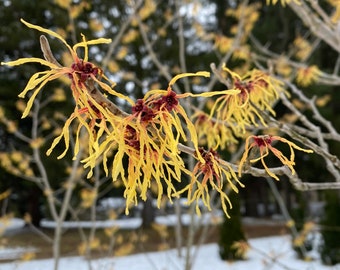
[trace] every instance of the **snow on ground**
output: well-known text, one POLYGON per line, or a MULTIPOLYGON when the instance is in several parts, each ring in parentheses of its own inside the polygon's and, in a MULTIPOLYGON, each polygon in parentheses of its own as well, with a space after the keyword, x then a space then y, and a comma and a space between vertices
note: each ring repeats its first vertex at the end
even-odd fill
MULTIPOLYGON (((306 262, 296 259, 294 253, 291 248, 289 236, 277 236, 271 237, 252 239, 248 240, 253 248, 248 255, 248 259, 244 261, 229 263, 220 260, 218 253, 218 246, 214 244, 205 245, 199 249, 193 268, 195 270, 270 270, 340 270, 340 265, 330 267, 324 266, 317 260, 310 262, 306 262), (263 255, 264 253, 271 257, 263 255)), ((184 269, 184 259, 178 257, 176 249, 168 251, 147 253, 121 257, 91 260, 92 270, 180 270, 184 269)), ((46 259, 44 260, 36 260, 24 262, 8 263, 0 264, 0 270, 53 270, 53 259, 46 259)), ((59 269, 64 270, 84 270, 89 269, 87 261, 80 257, 61 258, 59 269)))
MULTIPOLYGON (((340 264, 332 267, 328 267, 321 264, 316 251, 310 255, 316 260, 310 262, 306 262, 296 259, 295 254, 291 247, 291 243, 290 236, 280 236, 250 239, 249 242, 252 248, 248 254, 248 260, 231 263, 222 261, 219 257, 218 248, 218 244, 210 244, 202 246, 198 252, 192 269, 195 270, 295 270, 340 270, 340 264)), ((170 251, 153 252, 121 257, 105 258, 89 261, 86 260, 82 257, 73 257, 61 258, 59 266, 59 270, 87 270, 91 264, 93 270, 184 270, 185 260, 183 257, 178 257, 177 250, 168 250, 170 251)), ((53 259, 45 259, 43 260, 19 261, 19 260, 9 263, 0 263, 0 270, 53 270, 53 259)), ((133 229, 139 227, 141 223, 141 218, 130 218, 121 220, 96 222, 96 226, 102 228, 117 225, 122 228, 133 229)), ((15 259, 21 254, 30 250, 24 250, 20 247, 8 249, 10 248, 0 248, 0 259, 15 259)), ((177 222, 176 217, 172 215, 166 216, 157 216, 156 223, 172 226, 177 222)), ((6 229, 13 232, 23 226, 23 221, 18 219, 14 219, 6 225, 6 229)), ((90 222, 84 222, 80 223, 74 222, 66 222, 64 226, 69 227, 81 226, 85 227, 94 225, 90 222)), ((210 222, 215 218, 219 217, 218 213, 211 215, 203 216, 203 222, 210 222)), ((184 224, 194 222, 185 215, 183 215, 182 220, 184 224)), ((50 221, 44 221, 43 226, 53 228, 55 224, 50 221)), ((254 223, 259 221, 250 218, 243 220, 247 223, 254 223)), ((192 253, 196 250, 192 248, 192 253)), ((185 249, 182 254, 185 255, 185 249)))
MULTIPOLYGON (((142 218, 138 217, 131 217, 131 218, 111 220, 97 221, 64 221, 62 225, 63 228, 91 228, 94 226, 97 228, 104 228, 116 226, 126 229, 136 229, 140 227, 142 223, 142 218)), ((194 220, 191 219, 190 215, 184 214, 181 217, 181 221, 183 225, 187 225, 193 222, 202 224, 214 222, 218 222, 222 216, 222 211, 216 211, 216 213, 204 213, 199 217, 194 215, 194 220)), ((173 214, 172 215, 160 216, 156 216, 155 223, 169 226, 173 226, 178 223, 178 219, 177 215, 173 214)), ((41 220, 41 227, 48 228, 55 228, 56 222, 49 220, 41 220)))
POLYGON ((23 219, 16 218, 12 218, 10 219, 0 220, 0 232, 7 233, 11 231, 13 231, 22 228, 25 224, 25 223, 23 219))

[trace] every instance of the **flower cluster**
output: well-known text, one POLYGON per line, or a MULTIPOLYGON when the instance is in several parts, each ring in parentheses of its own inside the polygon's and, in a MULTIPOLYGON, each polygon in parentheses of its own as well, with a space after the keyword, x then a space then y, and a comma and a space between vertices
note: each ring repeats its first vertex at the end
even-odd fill
MULTIPOLYGON (((93 176, 93 168, 101 162, 106 173, 111 174, 114 181, 122 181, 125 187, 126 209, 127 214, 130 204, 138 204, 138 198, 146 200, 148 191, 155 183, 158 191, 158 206, 160 204, 164 188, 170 200, 177 192, 174 186, 175 181, 181 181, 183 173, 191 176, 192 172, 188 171, 178 149, 178 143, 190 140, 199 163, 204 165, 206 161, 202 156, 198 148, 198 139, 194 125, 189 118, 180 103, 180 99, 190 96, 213 96, 217 93, 191 94, 193 93, 178 94, 172 90, 172 86, 179 78, 191 76, 209 76, 209 72, 186 73, 175 76, 170 82, 167 90, 152 90, 147 93, 144 98, 134 102, 126 96, 117 92, 112 88, 112 84, 96 65, 88 61, 88 45, 92 45, 111 42, 107 39, 99 39, 87 41, 82 35, 82 42, 78 43, 72 47, 59 35, 47 29, 22 21, 25 25, 57 38, 65 45, 72 57, 73 63, 67 67, 62 66, 54 57, 45 36, 41 36, 41 44, 45 59, 33 58, 25 58, 1 64, 14 66, 32 62, 40 63, 50 69, 35 73, 31 78, 23 91, 19 96, 23 98, 30 91, 32 92, 22 117, 28 116, 34 101, 40 91, 48 82, 66 76, 72 81, 70 86, 75 103, 75 107, 73 112, 66 121, 61 133, 54 140, 46 154, 50 154, 59 142, 64 139, 66 148, 59 158, 63 157, 69 149, 71 124, 76 120, 77 126, 75 130, 75 147, 74 156, 78 155, 82 139, 81 132, 85 129, 88 142, 87 157, 82 160, 84 167, 89 169, 88 178, 93 176), (112 109, 113 104, 103 97, 105 93, 124 99, 131 104, 131 114, 112 109), (84 59, 78 58, 77 48, 84 48, 84 59), (112 168, 109 172, 109 162, 112 168)), ((235 173, 230 173, 220 169, 219 174, 231 175, 235 177, 235 173)), ((226 96, 229 91, 225 91, 226 96)), ((234 94, 234 90, 229 93, 234 94)))
POLYGON ((292 142, 286 139, 279 136, 263 135, 256 136, 252 135, 247 138, 245 144, 245 151, 240 161, 239 166, 239 178, 241 175, 244 167, 247 161, 254 163, 260 160, 268 175, 279 181, 279 179, 267 166, 264 159, 268 156, 271 151, 274 155, 278 158, 282 164, 286 166, 290 169, 292 174, 296 173, 294 169, 295 161, 295 154, 294 149, 308 153, 312 153, 312 150, 302 148, 298 146, 292 142), (289 146, 290 152, 290 158, 286 157, 282 152, 273 146, 273 143, 278 141, 283 142, 289 146), (253 149, 258 149, 259 155, 256 157, 252 157, 249 161, 250 151, 253 149))
MULTIPOLYGON (((271 152, 294 173, 294 149, 310 153, 312 150, 306 150, 283 138, 276 136, 251 136, 246 140, 245 151, 239 165, 239 177, 228 163, 220 159, 216 151, 217 147, 223 149, 230 143, 237 143, 236 138, 244 136, 247 127, 267 124, 260 111, 267 111, 274 115, 272 107, 284 90, 281 83, 264 72, 254 69, 241 76, 223 66, 223 72, 232 82, 229 90, 205 92, 197 94, 189 93, 178 94, 171 87, 182 77, 210 77, 209 72, 185 73, 176 76, 170 81, 166 90, 159 89, 148 91, 143 98, 135 101, 113 89, 114 84, 103 74, 102 70, 88 59, 88 46, 110 42, 112 40, 103 38, 87 41, 82 34, 82 41, 72 47, 57 33, 22 20, 25 25, 56 38, 65 45, 72 58, 72 63, 68 66, 62 66, 54 57, 45 36, 41 36, 40 40, 45 59, 35 58, 24 58, 4 63, 2 65, 15 66, 32 62, 39 63, 49 69, 33 74, 19 97, 23 98, 30 93, 27 105, 23 110, 23 117, 28 116, 38 94, 48 82, 64 77, 70 80, 70 87, 75 103, 74 111, 67 119, 61 132, 54 140, 47 154, 51 153, 56 146, 63 139, 65 143, 65 150, 57 158, 62 158, 68 150, 71 136, 75 136, 74 157, 78 155, 85 136, 87 143, 86 157, 82 161, 84 168, 88 169, 88 178, 92 177, 94 168, 102 162, 106 175, 111 174, 113 181, 121 181, 125 187, 126 213, 131 205, 138 203, 139 198, 146 201, 149 189, 156 190, 158 207, 165 192, 169 200, 187 193, 188 204, 196 202, 197 213, 200 213, 198 200, 202 201, 210 210, 210 191, 214 190, 219 194, 223 211, 228 215, 227 210, 231 205, 226 190, 238 191, 237 186, 244 187, 238 179, 241 175, 247 161, 253 163, 260 160, 267 173, 274 178, 279 179, 267 166, 264 159, 271 152), (181 99, 188 97, 216 98, 209 115, 199 111, 193 116, 194 124, 181 104, 181 99), (180 146, 182 142, 187 142, 190 147, 189 153, 196 159, 196 164, 192 172, 186 168, 180 146), (113 103, 105 95, 110 95, 124 100, 131 105, 130 113, 123 112, 113 103), (290 146, 290 159, 272 145, 274 141, 280 141, 290 146), (176 183, 182 181, 185 174, 191 181, 182 190, 177 190, 176 183), (259 148, 259 157, 249 158, 252 148, 259 148), (204 140, 210 150, 206 151, 199 147, 199 142, 204 140), (83 58, 78 57, 78 49, 83 49, 83 58)), ((83 207, 88 207, 97 195, 90 190, 82 190, 83 207)), ((31 147, 39 147, 44 141, 39 139, 31 143, 31 147)))
POLYGON ((148 191, 155 182, 158 192, 158 205, 160 205, 162 197, 163 191, 166 188, 167 195, 170 201, 176 191, 174 184, 175 181, 181 182, 182 173, 191 174, 186 168, 183 160, 178 149, 179 142, 188 140, 185 130, 183 128, 182 121, 184 121, 189 133, 190 139, 197 153, 197 157, 204 162, 198 150, 198 140, 193 123, 189 119, 184 109, 179 102, 180 99, 187 96, 186 94, 177 94, 173 91, 171 86, 178 79, 185 76, 208 76, 209 74, 205 72, 189 73, 180 75, 171 80, 167 90, 153 90, 148 92, 143 99, 137 100, 132 107, 131 114, 127 116, 116 120, 115 129, 96 149, 96 151, 85 160, 85 167, 94 168, 99 158, 103 157, 104 168, 107 174, 109 173, 107 164, 108 160, 107 156, 110 155, 111 151, 116 151, 112 163, 112 175, 113 181, 122 180, 125 186, 125 195, 127 202, 126 212, 131 204, 137 204, 139 193, 142 200, 146 200, 148 191), (127 159, 128 164, 126 169, 123 161, 127 159))
MULTIPOLYGON (((92 63, 88 61, 88 45, 104 44, 110 43, 112 40, 101 38, 88 41, 82 35, 82 42, 77 43, 72 47, 58 34, 52 31, 27 22, 22 19, 21 21, 27 26, 54 37, 61 41, 67 48, 72 58, 73 62, 70 67, 61 66, 55 59, 50 50, 47 40, 45 36, 41 36, 41 45, 45 59, 35 58, 23 58, 13 61, 2 63, 2 65, 15 66, 30 63, 39 63, 49 68, 49 70, 35 73, 28 82, 25 88, 18 96, 24 98, 28 92, 32 92, 22 116, 23 118, 28 116, 35 99, 43 87, 49 82, 65 76, 69 77, 71 81, 71 89, 73 97, 75 101, 75 107, 73 112, 65 123, 61 134, 55 139, 47 153, 50 154, 52 150, 59 142, 63 137, 65 142, 66 148, 64 152, 58 157, 61 158, 65 155, 69 147, 69 131, 71 123, 74 119, 78 119, 78 125, 76 137, 77 138, 75 156, 77 155, 79 148, 79 139, 81 127, 85 127, 89 134, 89 145, 94 144, 101 137, 98 135, 108 131, 107 123, 112 117, 109 111, 105 108, 104 104, 100 104, 93 97, 93 92, 97 91, 94 85, 97 84, 104 92, 129 101, 129 98, 113 90, 109 83, 108 78, 103 75, 101 69, 92 63), (84 48, 84 59, 79 58, 77 52, 79 48, 84 48), (102 82, 103 78, 107 82, 102 82)), ((93 148, 90 145, 89 150, 93 148)))
POLYGON ((220 147, 221 150, 223 150, 227 147, 238 142, 235 137, 231 129, 226 122, 220 121, 216 119, 211 118, 205 113, 201 111, 197 111, 192 117, 194 120, 194 124, 197 131, 198 138, 201 144, 207 145, 208 148, 213 148, 220 147))
POLYGON ((195 125, 199 138, 204 140, 208 147, 214 148, 219 147, 223 150, 228 144, 237 143, 237 137, 243 137, 247 127, 257 126, 259 122, 266 126, 266 123, 261 115, 260 111, 268 111, 274 115, 275 113, 272 108, 275 101, 279 99, 279 93, 283 92, 282 84, 265 73, 259 70, 255 69, 249 72, 242 77, 236 73, 223 66, 222 75, 230 75, 232 82, 228 90, 209 93, 210 97, 215 96, 217 97, 213 105, 208 102, 207 107, 210 111, 210 115, 198 110, 193 116, 195 120, 195 125))
POLYGON ((309 86, 317 81, 321 73, 321 72, 316 65, 312 65, 312 66, 304 68, 300 68, 297 70, 296 79, 297 83, 303 87, 309 86))
POLYGON ((232 82, 232 86, 230 90, 228 90, 228 94, 224 94, 222 91, 211 109, 210 116, 218 120, 226 122, 233 131, 236 136, 242 136, 245 132, 247 127, 254 125, 257 126, 259 120, 263 125, 267 125, 260 112, 266 110, 275 116, 275 113, 272 108, 274 102, 279 99, 279 93, 284 92, 281 82, 271 77, 264 72, 256 69, 251 70, 242 77, 236 73, 225 67, 222 67, 224 71, 231 76, 232 82), (235 94, 231 94, 229 92, 233 90, 235 94))
POLYGON ((244 186, 238 179, 236 174, 230 166, 226 164, 222 165, 217 152, 211 149, 208 151, 200 148, 200 153, 203 158, 204 162, 198 160, 192 172, 191 183, 177 193, 178 195, 188 191, 187 199, 188 197, 188 205, 195 201, 196 201, 196 212, 200 214, 199 203, 198 203, 200 199, 209 210, 211 209, 210 202, 210 190, 213 189, 219 193, 222 207, 222 209, 228 217, 227 208, 227 203, 231 207, 231 203, 227 195, 227 189, 231 189, 235 192, 238 192, 237 184, 244 188, 244 186))

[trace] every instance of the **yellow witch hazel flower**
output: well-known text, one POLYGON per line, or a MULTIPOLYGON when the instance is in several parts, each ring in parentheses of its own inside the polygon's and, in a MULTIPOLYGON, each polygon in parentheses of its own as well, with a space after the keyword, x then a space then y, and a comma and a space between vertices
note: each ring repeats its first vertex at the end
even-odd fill
POLYGON ((263 135, 256 136, 252 135, 247 138, 245 144, 245 151, 240 161, 239 166, 239 170, 238 175, 241 176, 243 168, 245 167, 247 161, 254 163, 260 160, 262 164, 268 175, 272 177, 277 180, 280 179, 269 169, 264 160, 264 158, 268 156, 270 152, 274 154, 281 162, 284 165, 288 167, 293 175, 295 174, 294 166, 295 164, 295 154, 294 149, 308 153, 312 153, 312 150, 302 148, 298 146, 292 142, 286 139, 279 136, 263 135), (277 142, 278 141, 283 142, 289 146, 290 150, 290 158, 286 157, 282 152, 273 146, 273 142, 277 142), (259 155, 258 157, 253 158, 249 160, 250 152, 253 149, 258 149, 259 155))
POLYGON ((231 128, 223 121, 219 121, 210 117, 205 113, 201 111, 197 111, 191 118, 195 119, 194 124, 197 132, 198 138, 201 144, 206 144, 208 148, 215 148, 220 147, 221 150, 223 150, 229 145, 233 144, 237 144, 238 142, 234 136, 231 128))
POLYGON ((209 76, 209 72, 199 72, 197 73, 185 73, 174 77, 170 82, 167 90, 150 90, 143 99, 139 99, 133 104, 131 114, 116 120, 115 128, 98 147, 95 152, 85 160, 85 167, 94 168, 96 161, 102 157, 105 171, 109 173, 107 163, 109 154, 114 151, 111 174, 114 181, 121 179, 125 186, 126 210, 127 214, 129 210, 128 207, 132 204, 137 204, 139 196, 142 200, 147 200, 147 191, 151 188, 153 183, 156 183, 158 195, 158 206, 160 206, 164 188, 170 201, 176 191, 174 187, 174 181, 180 182, 182 177, 181 173, 192 175, 185 167, 184 162, 180 155, 178 148, 179 143, 188 139, 182 123, 183 120, 189 133, 191 142, 196 150, 197 158, 204 164, 204 160, 200 154, 198 147, 198 138, 193 124, 188 117, 179 100, 192 94, 177 94, 172 90, 172 86, 179 78, 190 76, 209 76), (127 159, 127 167, 123 162, 127 159))
POLYGON ((222 69, 227 72, 231 77, 232 81, 232 89, 236 94, 230 94, 229 92, 225 95, 221 91, 221 96, 217 98, 214 105, 211 110, 210 116, 222 121, 226 121, 233 130, 234 134, 239 136, 245 133, 245 127, 253 125, 257 126, 259 120, 264 126, 266 123, 259 111, 264 110, 268 111, 275 116, 275 113, 272 108, 275 101, 279 99, 279 93, 284 91, 282 82, 273 78, 264 72, 256 69, 254 69, 248 72, 242 77, 236 73, 225 67, 222 69))
POLYGON ((297 70, 296 79, 297 82, 300 86, 305 87, 317 82, 318 79, 321 73, 321 72, 317 66, 315 65, 307 67, 303 68, 300 68, 297 70))
POLYGON ((247 254, 251 248, 251 247, 248 242, 244 240, 239 240, 241 241, 236 241, 232 244, 231 249, 235 250, 235 255, 239 257, 239 258, 246 259, 247 254))
POLYGON ((306 61, 306 60, 310 55, 312 51, 312 46, 310 42, 304 38, 302 36, 298 35, 293 42, 295 51, 295 56, 298 60, 302 61, 306 61))
MULTIPOLYGON (((66 42, 62 36, 52 31, 27 22, 21 19, 21 22, 27 26, 54 37, 61 41, 66 47, 70 54, 73 61, 72 65, 68 67, 61 66, 54 57, 51 51, 46 37, 42 35, 40 38, 41 46, 45 59, 37 58, 23 58, 13 61, 0 63, 3 65, 14 66, 30 63, 38 63, 49 68, 49 70, 38 72, 32 75, 25 88, 18 96, 24 98, 30 92, 32 92, 22 116, 23 118, 28 115, 36 97, 43 87, 49 82, 57 79, 63 76, 67 76, 71 81, 71 89, 76 104, 74 111, 65 124, 61 134, 56 138, 48 152, 49 155, 52 150, 63 137, 65 141, 66 149, 59 157, 64 156, 69 147, 69 126, 74 119, 79 119, 79 125, 77 131, 77 138, 78 138, 81 126, 85 126, 90 135, 90 144, 96 140, 97 136, 93 134, 96 124, 100 126, 98 134, 102 133, 107 129, 105 119, 110 119, 109 112, 103 104, 99 104, 93 97, 94 92, 97 90, 93 84, 97 84, 104 91, 110 94, 129 101, 129 99, 121 94, 113 90, 110 85, 112 84, 97 66, 88 61, 88 45, 105 44, 110 43, 112 39, 107 39, 101 38, 87 41, 82 35, 82 41, 76 44, 72 47, 66 42), (82 47, 84 51, 84 58, 80 59, 76 51, 82 47), (103 78, 107 82, 102 82, 103 78)), ((74 154, 77 155, 77 148, 74 154)), ((79 142, 75 144, 79 146, 79 142)))
MULTIPOLYGON (((280 0, 281 5, 284 6, 287 4, 290 4, 288 3, 293 2, 297 4, 301 4, 301 1, 299 0, 280 0)), ((278 3, 280 1, 278 0, 266 0, 266 4, 268 5, 272 4, 274 5, 278 3)))
MULTIPOLYGON (((231 16, 238 20, 238 21, 242 20, 243 21, 242 26, 242 30, 244 37, 248 37, 258 19, 259 19, 260 15, 259 9, 261 8, 261 4, 259 3, 255 3, 251 4, 246 4, 248 5, 242 4, 238 5, 237 8, 231 8, 227 9, 225 13, 227 16, 231 16)), ((234 25, 233 25, 231 29, 231 33, 235 35, 237 35, 238 27, 240 26, 234 25)))
POLYGON ((175 194, 178 195, 188 191, 188 205, 196 201, 196 211, 199 215, 201 212, 199 206, 199 200, 201 200, 208 209, 211 210, 210 201, 210 188, 214 189, 220 194, 220 198, 223 211, 229 217, 227 209, 227 204, 231 209, 232 205, 225 191, 225 187, 230 187, 233 191, 238 193, 238 189, 236 185, 238 183, 241 187, 245 187, 238 179, 236 174, 230 166, 225 164, 222 165, 219 159, 217 152, 212 149, 208 151, 200 148, 200 153, 203 158, 204 162, 198 160, 193 170, 192 174, 191 183, 175 194))
POLYGON ((290 76, 293 70, 288 61, 287 62, 287 58, 283 56, 282 56, 278 58, 275 67, 275 69, 278 74, 281 75, 286 78, 290 76))
POLYGON ((234 41, 233 38, 228 37, 221 35, 215 35, 215 42, 214 46, 222 53, 226 53, 230 50, 232 46, 234 41))

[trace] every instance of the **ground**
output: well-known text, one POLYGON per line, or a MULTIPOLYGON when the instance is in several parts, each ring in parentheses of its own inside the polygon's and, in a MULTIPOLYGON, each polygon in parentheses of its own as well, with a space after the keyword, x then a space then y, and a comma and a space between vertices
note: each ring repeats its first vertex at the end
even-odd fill
MULTIPOLYGON (((115 233, 115 237, 116 241, 115 250, 123 250, 126 243, 133 242, 133 247, 129 250, 129 254, 141 253, 171 248, 176 248, 174 227, 170 226, 164 227, 160 226, 158 230, 153 228, 135 229, 121 229, 115 233)), ((36 232, 28 227, 15 231, 15 233, 9 233, 2 241, 7 243, 8 247, 32 247, 37 250, 35 257, 39 259, 52 257, 52 245, 36 232)), ((248 238, 254 238, 268 236, 288 234, 288 232, 283 223, 284 222, 260 219, 244 219, 244 228, 248 238)), ((75 256, 79 255, 78 248, 81 242, 80 233, 79 229, 72 228, 68 228, 63 231, 61 250, 61 256, 75 256)), ((110 238, 105 233, 103 228, 96 229, 96 236, 100 242, 100 247, 94 250, 91 254, 95 257, 103 257, 113 255, 107 252, 110 242, 110 238)), ((219 225, 210 225, 207 237, 205 243, 217 243, 219 235, 219 225)), ((44 228, 40 231, 53 240, 53 229, 44 228)), ((196 244, 202 232, 200 229, 195 236, 195 242, 196 244)), ((186 226, 183 226, 183 234, 185 239, 188 231, 186 226)), ((83 229, 84 234, 89 236, 89 229, 83 229)), ((126 255, 123 251, 122 255, 126 255)))

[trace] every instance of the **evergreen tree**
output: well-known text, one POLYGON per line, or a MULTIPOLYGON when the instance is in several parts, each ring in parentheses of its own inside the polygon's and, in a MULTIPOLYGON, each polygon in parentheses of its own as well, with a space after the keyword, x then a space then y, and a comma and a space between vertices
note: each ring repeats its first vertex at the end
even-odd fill
POLYGON ((296 230, 300 233, 294 237, 294 235, 292 232, 292 246, 297 255, 299 259, 306 259, 306 255, 304 251, 310 252, 313 248, 314 236, 310 234, 308 230, 306 230, 307 212, 308 202, 307 198, 307 194, 297 191, 296 192, 297 204, 291 211, 291 216, 294 221, 296 230))
POLYGON ((220 228, 219 252, 221 259, 230 261, 235 260, 240 260, 244 259, 244 252, 240 252, 238 248, 236 248, 235 243, 241 241, 246 241, 246 237, 243 228, 241 219, 240 206, 240 202, 239 195, 233 192, 229 193, 229 197, 232 203, 233 207, 229 212, 231 218, 224 216, 224 221, 220 228))
POLYGON ((334 265, 340 262, 340 232, 338 229, 340 225, 340 205, 339 192, 335 191, 327 191, 325 195, 325 201, 326 201, 324 217, 321 223, 323 227, 321 234, 322 234, 323 242, 320 247, 321 258, 324 264, 329 265, 334 265))

